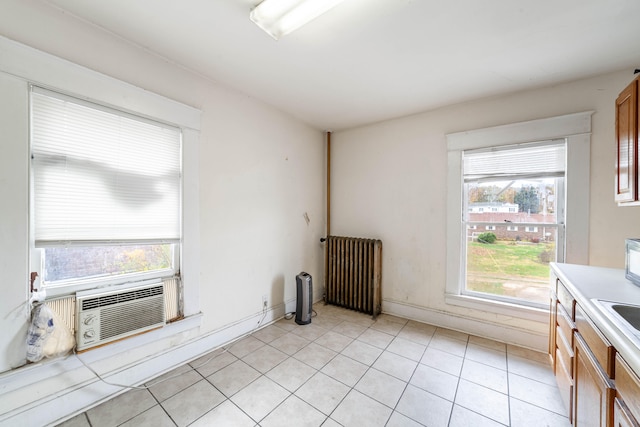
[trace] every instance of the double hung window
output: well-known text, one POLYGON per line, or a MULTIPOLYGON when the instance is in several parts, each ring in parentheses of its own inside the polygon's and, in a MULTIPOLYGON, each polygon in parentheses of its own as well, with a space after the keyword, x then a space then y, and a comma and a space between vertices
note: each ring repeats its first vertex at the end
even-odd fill
POLYGON ((39 273, 44 287, 71 291, 109 284, 115 284, 174 275, 178 271, 181 235, 181 130, 175 127, 33 86, 31 93, 31 207, 32 265, 39 273))
POLYGON ((449 304, 543 322, 547 321, 549 262, 553 261, 580 264, 588 264, 589 230, 589 183, 591 111, 454 133, 446 135, 448 156, 447 196, 447 267, 445 301, 449 304))
POLYGON ((508 301, 516 300, 520 304, 543 307, 548 304, 549 261, 563 261, 564 247, 564 220, 565 140, 559 140, 465 151, 462 151, 464 208, 463 226, 466 231, 463 254, 464 287, 462 294, 508 301), (485 210, 473 209, 480 204, 484 205, 485 210), (481 227, 485 232, 475 231, 481 227))

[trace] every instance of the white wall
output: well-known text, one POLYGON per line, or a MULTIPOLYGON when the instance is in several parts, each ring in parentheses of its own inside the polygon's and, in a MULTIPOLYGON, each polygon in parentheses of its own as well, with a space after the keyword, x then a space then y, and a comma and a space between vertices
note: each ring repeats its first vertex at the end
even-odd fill
POLYGON ((633 78, 629 70, 547 88, 457 105, 333 134, 332 141, 332 233, 375 237, 383 240, 383 310, 507 340, 515 340, 519 332, 535 336, 532 346, 543 347, 546 339, 546 323, 521 319, 445 304, 446 254, 446 196, 447 162, 445 134, 584 111, 593 110, 591 148, 591 183, 584 182, 584 191, 590 191, 590 227, 589 264, 620 268, 624 266, 624 238, 640 235, 639 207, 617 207, 614 203, 614 102, 617 95, 633 78))
MULTIPOLYGON (((183 273, 198 283, 195 295, 203 317, 195 339, 250 319, 260 311, 262 295, 266 294, 273 308, 295 299, 294 276, 303 269, 313 274, 316 298, 322 291, 322 248, 317 241, 324 232, 324 139, 322 133, 258 101, 202 78, 36 0, 6 0, 0 6, 1 35, 202 110, 199 148, 188 161, 197 163, 200 179, 186 191, 197 193, 199 211, 185 213, 185 219, 198 222, 200 269, 183 273)), ((455 132, 594 109, 592 153, 590 192, 590 264, 617 267, 623 266, 623 238, 640 235, 639 208, 617 208, 613 202, 613 100, 633 76, 622 72, 553 87, 444 108, 430 112, 332 134, 332 234, 359 235, 381 238, 384 242, 383 283, 384 307, 410 317, 434 320, 460 330, 481 325, 481 332, 509 340, 514 331, 529 331, 542 338, 547 325, 449 305, 444 302, 445 272, 446 133, 455 132)), ((23 131, 13 135, 3 132, 0 136, 0 197, 0 262, 3 296, 1 301, 0 372, 21 364, 23 357, 17 346, 22 344, 27 318, 18 312, 26 295, 27 259, 27 142, 23 131)), ((4 113, 27 108, 25 104, 0 105, 0 117, 19 127, 27 124, 4 113)), ((160 345, 178 345, 169 338, 155 344, 157 353, 160 345)), ((118 369, 118 360, 107 362, 111 371, 118 369)))
MULTIPOLYGON (((269 106, 189 72, 88 24, 77 20, 39 1, 5 1, 0 9, 0 35, 202 110, 199 147, 185 151, 185 169, 199 170, 198 182, 190 182, 185 191, 198 199, 199 212, 185 211, 185 229, 200 229, 199 236, 190 236, 192 242, 199 240, 193 258, 199 258, 199 271, 184 269, 184 278, 197 286, 185 299, 203 313, 198 335, 203 336, 262 313, 262 295, 268 295, 268 306, 278 312, 292 309, 295 296, 295 275, 304 270, 310 273, 319 285, 321 281, 323 254, 319 239, 324 232, 324 134, 269 106)), ((0 115, 20 130, 16 136, 3 131, 0 137, 0 170, 0 195, 3 201, 0 213, 0 262, 3 294, 0 320, 3 332, 0 338, 0 373, 24 363, 24 342, 27 319, 23 309, 26 296, 28 268, 28 145, 26 120, 27 100, 25 92, 23 105, 0 103, 0 115), (21 118, 3 113, 21 110, 21 118)), ((316 286, 315 295, 322 295, 320 287, 316 286)), ((8 86, 2 84, 3 96, 8 86)))
MULTIPOLYGON (((324 206, 324 140, 322 134, 252 101, 219 90, 213 97, 217 102, 206 105, 202 133, 213 136, 201 149, 200 181, 201 193, 201 248, 201 305, 206 306, 205 323, 209 329, 255 313, 261 309, 262 295, 266 295, 271 306, 295 299, 295 275, 302 271, 310 272, 314 280, 314 292, 316 296, 322 295, 323 252, 319 240, 325 229, 324 206)), ((290 305, 288 311, 296 309, 290 305)))

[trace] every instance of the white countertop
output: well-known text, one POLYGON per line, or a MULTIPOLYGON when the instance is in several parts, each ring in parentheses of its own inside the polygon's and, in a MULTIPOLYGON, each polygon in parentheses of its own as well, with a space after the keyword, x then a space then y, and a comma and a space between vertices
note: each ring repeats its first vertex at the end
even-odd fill
POLYGON ((640 305, 640 288, 625 278, 625 270, 590 266, 569 264, 551 263, 552 270, 574 297, 583 310, 603 334, 607 338, 633 370, 640 376, 640 336, 629 338, 620 324, 612 319, 601 307, 591 300, 598 299, 629 304, 640 305))

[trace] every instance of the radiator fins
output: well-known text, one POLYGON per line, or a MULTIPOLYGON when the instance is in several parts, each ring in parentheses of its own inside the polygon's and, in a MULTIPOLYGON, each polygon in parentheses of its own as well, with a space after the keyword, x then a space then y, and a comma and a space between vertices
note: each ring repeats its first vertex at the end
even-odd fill
POLYGON ((325 302, 372 315, 374 319, 381 311, 382 244, 381 240, 348 237, 328 236, 326 242, 325 293, 325 302))

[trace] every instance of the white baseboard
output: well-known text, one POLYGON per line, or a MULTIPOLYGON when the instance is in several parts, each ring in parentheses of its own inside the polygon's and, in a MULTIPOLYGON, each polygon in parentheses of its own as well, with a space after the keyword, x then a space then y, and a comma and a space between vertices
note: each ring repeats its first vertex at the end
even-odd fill
MULTIPOLYGON (((426 323, 445 328, 452 329, 473 335, 523 347, 546 353, 548 345, 548 334, 539 330, 533 331, 483 320, 473 319, 459 315, 388 300, 383 300, 383 312, 389 314, 426 323)), ((547 326, 541 325, 542 331, 547 326)))
MULTIPOLYGON (((195 359, 213 350, 240 338, 283 317, 286 309, 291 309, 292 302, 288 301, 263 312, 258 313, 203 335, 199 335, 202 315, 193 316, 139 336, 86 352, 79 356, 107 381, 128 386, 137 386, 195 359)), ((75 354, 67 357, 43 362, 14 370, 0 376, 0 426, 31 425, 55 425, 127 391, 127 388, 110 385, 102 381, 81 363, 75 354)))

